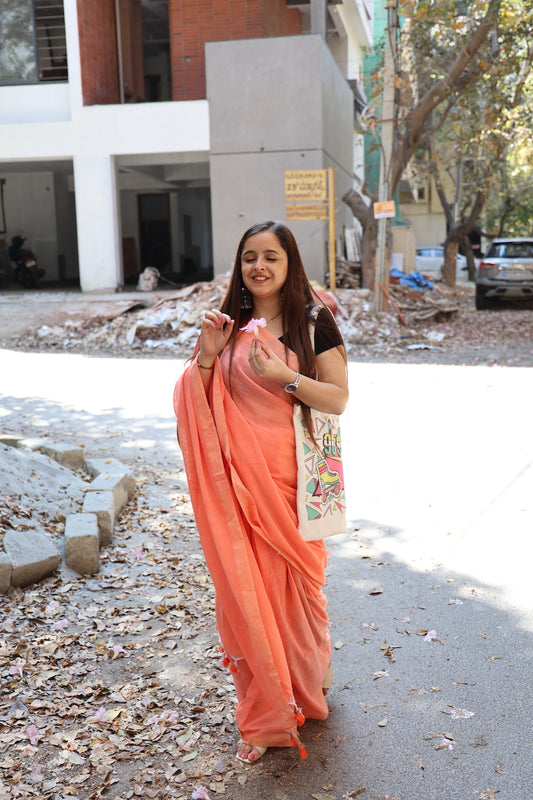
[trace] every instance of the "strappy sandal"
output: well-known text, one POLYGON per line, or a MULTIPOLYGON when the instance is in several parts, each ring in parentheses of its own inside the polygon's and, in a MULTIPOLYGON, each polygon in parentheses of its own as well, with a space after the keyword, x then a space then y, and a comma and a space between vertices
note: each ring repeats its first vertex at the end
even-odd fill
POLYGON ((267 750, 267 747, 258 746, 249 744, 241 740, 238 745, 237 753, 236 754, 236 758, 243 763, 251 765, 255 764, 264 755, 267 750), (242 744, 252 748, 251 752, 247 756, 243 756, 239 755, 239 748, 242 744), (250 756, 255 756, 251 759, 250 756))
POLYGON ((327 670, 323 680, 322 689, 325 696, 327 695, 328 691, 331 687, 333 680, 333 671, 331 662, 327 670))

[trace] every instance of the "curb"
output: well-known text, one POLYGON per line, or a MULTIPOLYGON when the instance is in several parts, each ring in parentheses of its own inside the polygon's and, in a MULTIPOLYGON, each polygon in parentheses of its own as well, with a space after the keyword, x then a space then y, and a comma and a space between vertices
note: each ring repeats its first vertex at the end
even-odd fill
POLYGON ((17 531, 7 531, 4 535, 3 551, 0 549, 0 594, 7 593, 10 588, 22 587, 38 582, 55 571, 63 560, 68 567, 81 575, 98 573, 100 568, 99 549, 112 543, 114 526, 124 507, 136 493, 136 482, 133 476, 122 463, 115 459, 86 459, 83 449, 64 443, 52 443, 47 440, 6 435, 0 438, 0 442, 9 447, 41 453, 73 471, 84 470, 93 478, 85 493, 82 512, 67 515, 65 521, 63 557, 58 551, 52 539, 44 533, 35 530, 17 531))

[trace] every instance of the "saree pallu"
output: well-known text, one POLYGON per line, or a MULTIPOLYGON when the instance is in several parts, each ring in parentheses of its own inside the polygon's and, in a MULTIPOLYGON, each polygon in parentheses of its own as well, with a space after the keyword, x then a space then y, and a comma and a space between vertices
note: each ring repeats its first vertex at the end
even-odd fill
MULTIPOLYGON (((260 746, 287 746, 298 744, 297 727, 306 717, 325 719, 329 712, 321 686, 330 661, 331 651, 324 585, 327 554, 323 541, 304 542, 298 530, 296 507, 297 473, 293 421, 293 399, 276 382, 256 376, 248 363, 251 334, 238 332, 232 360, 227 347, 215 362, 210 388, 206 395, 197 363, 191 362, 176 384, 174 400, 180 446, 182 450, 192 504, 204 554, 215 587, 217 627, 225 659, 232 671, 237 695, 236 721, 243 741, 260 746)), ((264 329, 259 337, 285 361, 285 347, 264 329)), ((297 370, 297 357, 289 350, 288 366, 297 370)))

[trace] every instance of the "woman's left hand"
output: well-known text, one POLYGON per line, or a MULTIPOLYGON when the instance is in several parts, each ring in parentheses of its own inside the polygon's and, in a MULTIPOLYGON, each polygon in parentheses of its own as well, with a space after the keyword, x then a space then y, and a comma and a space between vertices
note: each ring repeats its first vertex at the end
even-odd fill
POLYGON ((284 361, 277 356, 273 351, 258 339, 254 339, 250 349, 248 358, 250 365, 256 374, 262 377, 274 380, 281 384, 288 383, 294 376, 294 370, 291 370, 284 361))

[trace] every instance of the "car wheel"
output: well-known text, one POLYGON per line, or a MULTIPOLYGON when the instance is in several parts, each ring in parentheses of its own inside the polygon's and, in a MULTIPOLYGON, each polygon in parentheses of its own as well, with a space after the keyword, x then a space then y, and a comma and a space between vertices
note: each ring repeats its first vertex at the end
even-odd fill
POLYGON ((476 285, 475 290, 475 306, 477 310, 486 310, 494 307, 494 302, 490 299, 486 297, 485 293, 479 285, 476 285))

